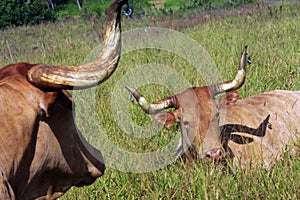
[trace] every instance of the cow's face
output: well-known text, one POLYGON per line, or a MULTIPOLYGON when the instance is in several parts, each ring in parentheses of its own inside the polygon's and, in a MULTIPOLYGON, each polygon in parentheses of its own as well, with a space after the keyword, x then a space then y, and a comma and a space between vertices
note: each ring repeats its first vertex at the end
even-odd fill
POLYGON ((239 93, 237 92, 230 92, 225 94, 221 98, 212 100, 212 109, 210 121, 210 123, 208 129, 204 130, 205 134, 205 138, 201 144, 202 150, 200 153, 200 157, 209 160, 219 160, 224 158, 226 153, 223 147, 224 144, 223 144, 221 136, 220 123, 219 125, 220 119, 220 111, 226 112, 226 109, 228 109, 235 104, 239 97, 239 93))
POLYGON ((75 126, 72 110, 72 101, 67 92, 58 92, 53 102, 49 107, 47 113, 44 113, 40 122, 38 131, 34 158, 30 167, 29 182, 26 192, 30 194, 23 194, 27 196, 37 195, 33 198, 41 196, 54 197, 56 198, 61 195, 73 185, 79 186, 86 185, 93 183, 97 177, 101 176, 104 172, 104 164, 102 156, 99 150, 96 149, 87 143, 75 126))
POLYGON ((230 92, 235 91, 242 86, 245 80, 246 71, 245 66, 247 61, 249 62, 246 51, 248 50, 246 45, 241 56, 237 73, 234 79, 224 82, 214 84, 207 86, 189 88, 181 93, 174 95, 152 103, 149 103, 136 89, 126 86, 126 88, 135 98, 138 102, 139 106, 148 114, 155 114, 154 119, 158 122, 164 124, 169 128, 175 122, 180 122, 182 136, 176 153, 180 153, 184 152, 188 160, 200 157, 201 158, 207 158, 222 157, 221 143, 219 125, 219 111, 221 107, 233 105, 238 98, 238 93, 227 94, 230 92), (215 99, 217 95, 225 92, 226 96, 218 100, 215 99), (175 108, 175 111, 171 112, 160 112, 170 108, 175 108))
POLYGON ((220 159, 225 156, 225 152, 222 146, 220 135, 219 122, 219 112, 221 108, 228 108, 236 102, 240 95, 236 92, 227 93, 219 99, 215 99, 212 97, 208 87, 199 87, 197 88, 191 88, 179 94, 175 95, 180 107, 171 112, 160 112, 154 115, 154 120, 165 125, 168 129, 176 122, 180 123, 181 136, 180 140, 180 144, 178 148, 182 148, 185 155, 188 159, 204 158, 210 160, 220 159))

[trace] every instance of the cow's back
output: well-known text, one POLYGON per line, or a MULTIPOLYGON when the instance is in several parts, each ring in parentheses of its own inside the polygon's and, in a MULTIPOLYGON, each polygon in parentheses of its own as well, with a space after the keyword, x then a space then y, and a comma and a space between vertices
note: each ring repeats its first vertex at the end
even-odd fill
POLYGON ((253 141, 246 144, 239 144, 229 140, 228 145, 234 154, 235 158, 235 162, 239 162, 243 166, 253 162, 257 163, 260 157, 264 167, 269 167, 274 164, 274 162, 280 158, 284 152, 289 151, 294 152, 293 143, 298 140, 300 133, 300 91, 289 91, 275 90, 260 94, 244 99, 239 100, 235 105, 227 109, 223 109, 220 116, 220 125, 229 124, 234 124, 243 126, 245 130, 259 130, 261 132, 259 136, 256 136, 251 133, 239 132, 233 132, 231 133, 245 136, 248 138, 253 138, 253 141))

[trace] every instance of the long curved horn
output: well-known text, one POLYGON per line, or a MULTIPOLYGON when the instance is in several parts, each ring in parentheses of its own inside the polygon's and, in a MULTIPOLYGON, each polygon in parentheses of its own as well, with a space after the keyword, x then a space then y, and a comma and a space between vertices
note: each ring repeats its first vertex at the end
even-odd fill
POLYGON ((139 105, 143 110, 145 112, 148 114, 155 114, 165 109, 170 108, 177 108, 179 107, 178 102, 176 96, 171 96, 163 99, 154 103, 149 103, 137 90, 126 85, 125 88, 134 96, 137 101, 139 105))
POLYGON ((244 84, 246 76, 246 68, 245 68, 247 60, 247 48, 248 46, 246 45, 243 50, 239 64, 238 70, 236 75, 234 79, 221 83, 214 84, 210 86, 209 87, 213 97, 220 93, 232 91, 239 89, 244 84))
POLYGON ((121 25, 120 18, 122 7, 123 5, 127 4, 127 0, 114 0, 109 7, 107 11, 106 26, 104 33, 104 43, 102 51, 99 56, 94 62, 76 67, 77 66, 51 66, 43 64, 40 64, 33 67, 27 72, 27 77, 29 81, 39 87, 46 88, 76 89, 92 87, 99 84, 109 78, 116 68, 118 64, 120 56, 121 48, 121 25))

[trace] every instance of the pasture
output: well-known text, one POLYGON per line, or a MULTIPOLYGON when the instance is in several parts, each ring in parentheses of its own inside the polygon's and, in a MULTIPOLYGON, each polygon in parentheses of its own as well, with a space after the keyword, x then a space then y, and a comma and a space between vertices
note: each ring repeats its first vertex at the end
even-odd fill
MULTIPOLYGON (((136 103, 131 103, 123 87, 124 83, 135 83, 144 84, 139 90, 149 99, 154 101, 184 89, 181 83, 181 79, 174 80, 170 74, 162 72, 173 72, 187 81, 189 86, 196 86, 205 85, 211 80, 203 80, 204 72, 199 72, 191 63, 192 58, 186 59, 165 49, 150 48, 127 51, 121 58, 119 66, 110 79, 105 82, 92 92, 74 93, 76 104, 78 99, 77 113, 76 117, 78 128, 86 137, 88 141, 104 152, 104 158, 109 163, 104 176, 100 178, 91 186, 71 189, 61 199, 207 199, 300 199, 300 143, 297 144, 298 153, 295 157, 288 154, 271 169, 259 169, 246 174, 237 168, 229 170, 225 169, 220 166, 215 167, 210 163, 204 163, 198 162, 194 168, 187 172, 184 163, 179 162, 158 169, 143 173, 136 173, 130 166, 141 169, 149 167, 152 163, 125 158, 114 152, 113 147, 117 147, 125 151, 143 154, 154 152, 164 148, 178 136, 179 131, 177 126, 167 129, 154 124, 150 117, 145 115, 138 107, 136 103), (125 132, 121 125, 127 123, 128 119, 138 126, 127 124, 132 133, 125 132), (101 146, 105 139, 114 145, 108 150, 101 146), (156 131, 149 136, 142 137, 148 129, 156 131), (155 69, 161 69, 161 73, 157 74, 151 69, 151 65, 155 69), (90 102, 95 102, 92 107, 84 107, 90 102), (153 78, 156 82, 147 82, 148 77, 153 78), (119 162, 123 165, 114 166, 114 162, 119 162), (146 69, 143 74, 137 70, 146 69), (166 83, 166 87, 159 84, 166 83), (118 166, 122 171, 117 170, 118 166)), ((241 11, 242 16, 229 16, 221 15, 216 19, 210 19, 208 15, 192 14, 180 16, 169 16, 136 20, 125 19, 123 25, 124 32, 139 27, 153 26, 171 28, 178 30, 186 37, 195 41, 205 49, 215 64, 216 74, 223 80, 231 79, 235 75, 240 55, 244 45, 248 43, 252 64, 247 66, 247 76, 245 85, 240 89, 241 97, 245 97, 266 91, 277 89, 300 90, 300 3, 275 7, 251 14, 241 11)), ((0 31, 0 66, 4 66, 10 63, 25 61, 33 63, 44 63, 60 65, 77 65, 82 63, 97 45, 101 36, 103 21, 94 20, 92 24, 73 21, 29 27, 22 27, 4 30, 0 31), (99 30, 95 31, 96 26, 99 30)), ((184 52, 192 51, 190 47, 185 46, 184 52)), ((218 80, 212 76, 211 81, 218 80)))

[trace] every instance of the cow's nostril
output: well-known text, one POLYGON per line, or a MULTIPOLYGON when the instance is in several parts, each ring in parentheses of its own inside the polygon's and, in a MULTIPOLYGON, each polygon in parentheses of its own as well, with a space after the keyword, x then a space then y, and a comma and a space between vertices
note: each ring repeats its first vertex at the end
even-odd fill
POLYGON ((212 149, 208 151, 207 151, 205 155, 206 159, 215 159, 213 160, 220 159, 222 157, 222 153, 221 149, 217 148, 213 148, 215 149, 212 149))
POLYGON ((208 159, 212 158, 211 157, 210 152, 207 152, 205 157, 208 159))
POLYGON ((218 148, 217 154, 220 158, 222 155, 222 151, 219 149, 218 148))

